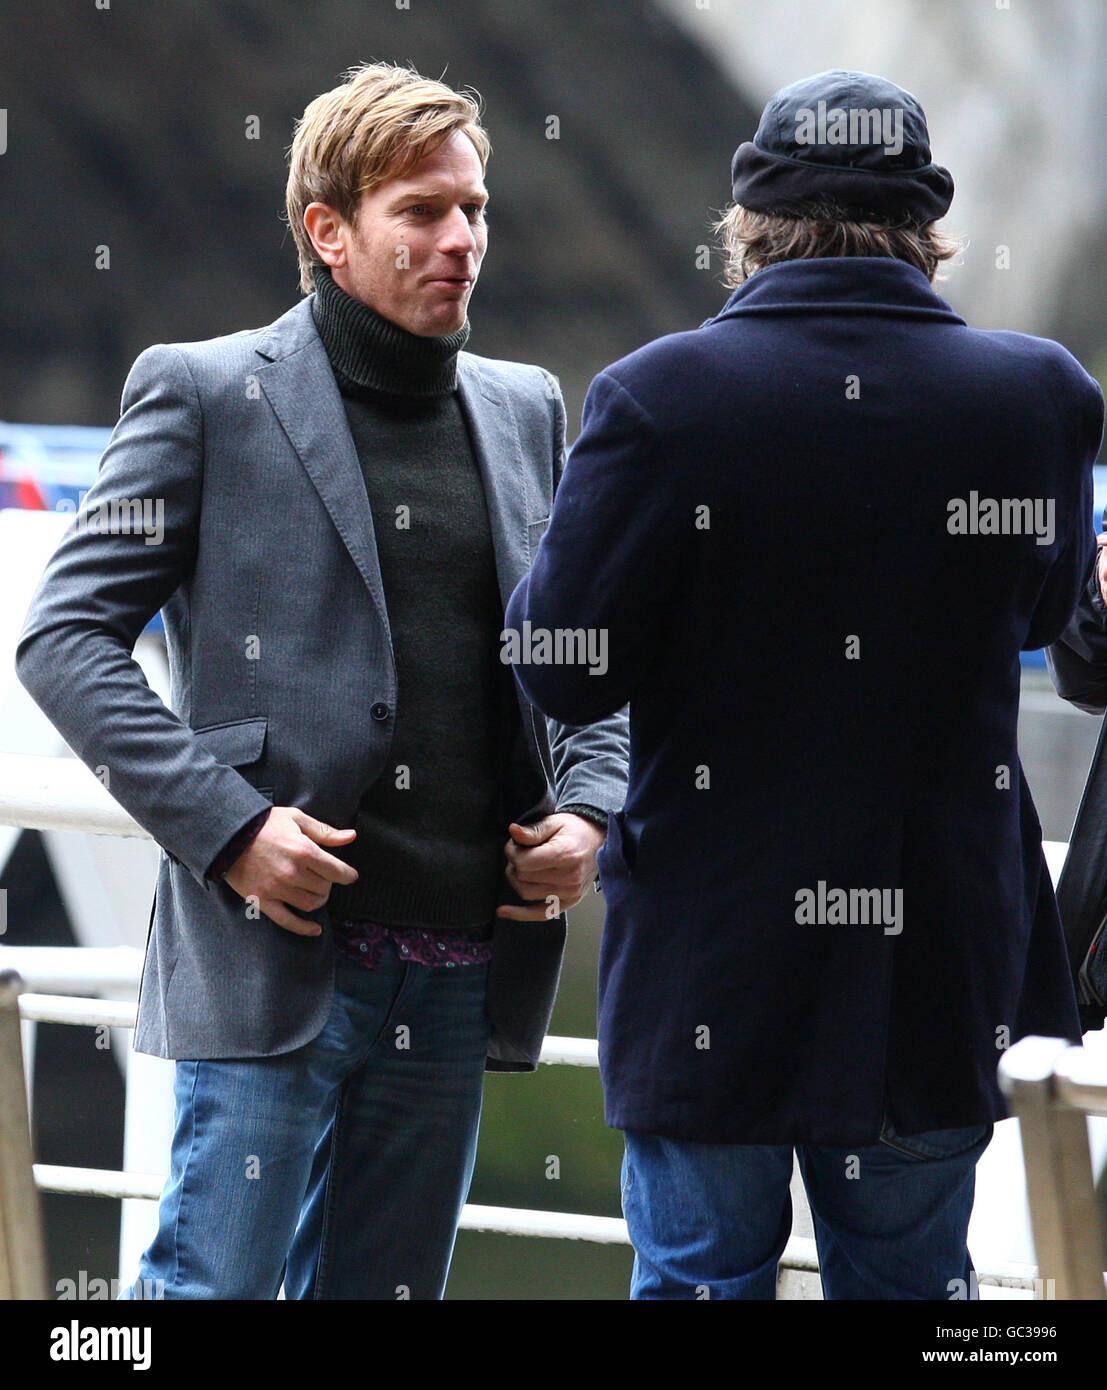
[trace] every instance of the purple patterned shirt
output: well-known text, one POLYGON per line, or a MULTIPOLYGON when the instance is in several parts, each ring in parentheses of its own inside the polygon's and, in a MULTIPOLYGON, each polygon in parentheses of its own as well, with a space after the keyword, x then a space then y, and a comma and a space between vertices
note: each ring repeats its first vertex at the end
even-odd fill
POLYGON ((488 963, 492 953, 492 924, 470 929, 393 926, 365 920, 333 919, 331 924, 335 945, 342 954, 372 970, 379 966, 387 942, 391 941, 402 959, 431 967, 450 967, 488 963))

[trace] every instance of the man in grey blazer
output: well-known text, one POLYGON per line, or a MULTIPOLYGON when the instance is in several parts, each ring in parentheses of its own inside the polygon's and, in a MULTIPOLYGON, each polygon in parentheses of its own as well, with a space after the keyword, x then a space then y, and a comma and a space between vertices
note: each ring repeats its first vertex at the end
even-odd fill
POLYGON ((17 651, 18 675, 73 748, 163 848, 139 1003, 136 1049, 176 1060, 176 1134, 158 1230, 132 1292, 175 1298, 275 1298, 360 1298, 440 1298, 473 1165, 484 1069, 533 1070, 557 988, 567 912, 592 885, 608 812, 622 805, 628 768, 625 712, 582 730, 544 719, 518 692, 500 645, 504 604, 533 558, 564 463, 564 408, 554 379, 540 369, 466 354, 467 306, 486 246, 484 170, 489 149, 474 100, 404 68, 365 64, 307 107, 291 146, 287 204, 306 297, 269 327, 204 342, 150 347, 135 361, 96 483, 42 578, 17 651), (172 708, 153 694, 131 654, 139 632, 159 608, 165 617, 172 708), (156 535, 128 524, 154 508, 156 535))

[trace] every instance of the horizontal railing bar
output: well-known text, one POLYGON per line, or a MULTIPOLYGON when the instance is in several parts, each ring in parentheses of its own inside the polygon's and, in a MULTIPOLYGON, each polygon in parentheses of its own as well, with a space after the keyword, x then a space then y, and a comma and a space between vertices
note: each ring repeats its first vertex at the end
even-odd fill
POLYGON ((40 1190, 62 1194, 127 1199, 159 1200, 166 1179, 160 1175, 36 1163, 33 1167, 35 1181, 40 1190))
POLYGON ((0 757, 0 823, 26 829, 75 831, 135 838, 153 838, 114 799, 94 774, 77 758, 2 753, 0 757))
POLYGON ((20 997, 20 1017, 28 1021, 59 1023, 97 1027, 102 1026, 134 1029, 136 1022, 137 1005, 133 1002, 97 1000, 63 995, 40 993, 28 993, 20 997))
MULTIPOLYGON (((630 1245, 626 1224, 623 1219, 585 1214, 466 1204, 461 1214, 459 1228, 476 1232, 524 1237, 576 1240, 600 1244, 630 1245)), ((159 1200, 165 1178, 150 1174, 36 1164, 33 1170, 37 1186, 44 1192, 123 1199, 159 1200)), ((1009 1263, 975 1271, 979 1282, 1009 1288, 1033 1288, 1038 1269, 1031 1265, 1009 1263)), ((779 1264, 786 1269, 814 1273, 818 1271, 817 1247, 814 1239, 794 1236, 788 1242, 779 1264)))
MULTIPOLYGON (((138 1005, 127 1001, 100 1000, 44 993, 25 993, 19 999, 19 1016, 28 1021, 134 1029, 138 1005)), ((1058 1076, 1056 1104, 1092 1115, 1107 1114, 1107 1082, 1093 1081, 1089 1075, 1070 1077, 1058 1076)), ((539 1062, 548 1065, 598 1067, 598 1044, 594 1039, 549 1035, 544 1043, 539 1062)))
POLYGON ((87 994, 104 991, 130 992, 138 989, 144 954, 139 948, 125 945, 102 947, 53 947, 0 945, 0 969, 16 970, 29 991, 54 994, 87 994))
MULTIPOLYGON (((29 1021, 61 1023, 88 1026, 107 1026, 133 1029, 136 1021, 137 1004, 126 1001, 99 1000, 44 993, 28 993, 21 996, 19 1002, 21 1017, 29 1021)), ((598 1045, 593 1039, 550 1035, 545 1041, 540 1059, 543 1064, 556 1065, 598 1067, 598 1045)))
POLYGON ((492 1233, 537 1238, 557 1238, 595 1243, 630 1245, 626 1224, 623 1219, 579 1214, 466 1204, 461 1213, 459 1228, 488 1234, 492 1233))
POLYGON ((544 1041, 539 1062, 550 1065, 579 1066, 598 1068, 598 1042, 594 1039, 548 1035, 544 1041))
MULTIPOLYGON (((0 753, 0 823, 25 829, 57 829, 152 839, 149 833, 124 810, 94 774, 77 758, 0 753)), ((1045 840, 1043 848, 1051 876, 1056 881, 1068 850, 1067 842, 1045 840)))
MULTIPOLYGON (((482 1232, 629 1244, 626 1223, 622 1219, 579 1214, 467 1204, 463 1210, 460 1224, 463 1228, 482 1232)), ((166 1179, 158 1175, 35 1163, 33 1172, 39 1190, 60 1194, 157 1201, 160 1197, 166 1179)))

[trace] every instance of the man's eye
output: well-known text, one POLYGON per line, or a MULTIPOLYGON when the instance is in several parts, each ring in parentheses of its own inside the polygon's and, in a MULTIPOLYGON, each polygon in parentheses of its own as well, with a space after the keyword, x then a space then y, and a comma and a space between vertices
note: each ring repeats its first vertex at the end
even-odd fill
POLYGON ((487 209, 484 205, 471 204, 465 209, 470 216, 482 217, 487 221, 487 209))
POLYGON ((427 212, 429 209, 427 205, 414 205, 408 209, 409 213, 413 213, 418 214, 427 212))

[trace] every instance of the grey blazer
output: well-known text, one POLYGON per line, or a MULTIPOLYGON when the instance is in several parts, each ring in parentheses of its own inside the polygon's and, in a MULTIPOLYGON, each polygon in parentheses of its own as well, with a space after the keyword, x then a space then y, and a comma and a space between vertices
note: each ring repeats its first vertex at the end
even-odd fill
MULTIPOLYGON (((122 411, 89 494, 42 576, 17 649, 17 675, 75 752, 162 847, 139 1003, 136 1050, 173 1058, 247 1057, 284 1053, 313 1039, 328 1017, 335 976, 331 933, 302 939, 261 916, 251 921, 234 889, 205 875, 221 848, 268 803, 294 805, 337 827, 349 826, 365 791, 389 764, 397 679, 370 507, 338 390, 307 297, 269 327, 196 343, 152 346, 137 358, 123 390, 122 411), (150 689, 132 655, 137 636, 161 608, 171 675, 171 709, 150 689)), ((503 603, 530 566, 564 464, 564 407, 554 379, 540 368, 460 354, 458 387, 484 484, 503 603)), ((535 711, 517 688, 522 716, 504 791, 511 817, 527 823, 574 802, 612 810, 623 805, 628 761, 627 711, 581 730, 560 725, 535 711)), ((488 994, 491 1070, 534 1068, 556 991, 565 936, 565 916, 536 922, 497 920, 488 994)), ((502 901, 518 901, 504 880, 502 901)), ((328 908, 310 914, 326 927, 328 908)))

